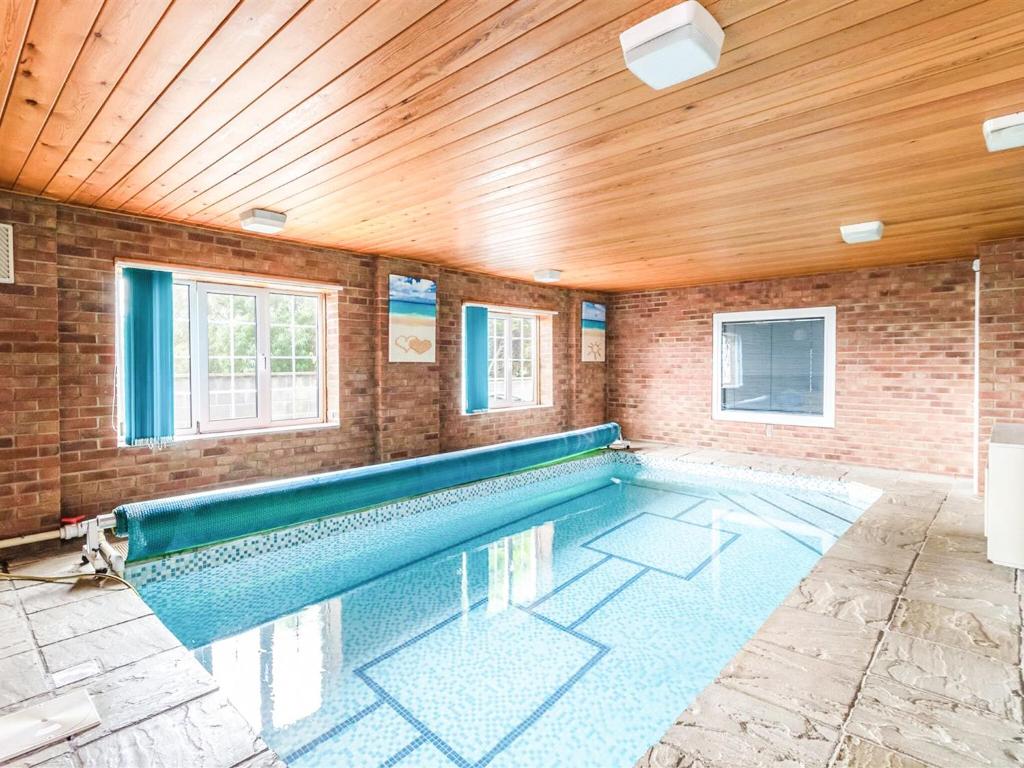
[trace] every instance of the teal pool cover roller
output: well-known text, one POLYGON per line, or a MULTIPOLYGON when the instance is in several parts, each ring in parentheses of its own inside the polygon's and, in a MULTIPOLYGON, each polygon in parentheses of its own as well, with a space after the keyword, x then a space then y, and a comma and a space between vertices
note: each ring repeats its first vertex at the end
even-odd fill
POLYGON ((366 508, 535 467, 603 448, 621 437, 618 423, 608 423, 600 426, 489 446, 315 475, 121 505, 115 510, 117 534, 129 539, 128 562, 136 562, 366 508))

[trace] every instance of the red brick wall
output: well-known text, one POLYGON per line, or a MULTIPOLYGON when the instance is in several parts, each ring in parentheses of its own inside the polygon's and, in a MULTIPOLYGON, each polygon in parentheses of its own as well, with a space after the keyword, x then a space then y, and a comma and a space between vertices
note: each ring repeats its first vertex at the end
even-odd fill
POLYGON ((843 461, 868 465, 965 475, 972 472, 973 334, 973 274, 970 260, 868 270, 809 277, 614 295, 609 311, 608 418, 620 421, 628 437, 783 456, 843 461), (829 305, 837 306, 837 366, 836 425, 834 429, 774 426, 768 438, 764 425, 711 420, 712 313, 716 312, 829 305))
POLYGON ((981 271, 981 285, 979 349, 980 465, 983 469, 987 459, 987 447, 994 422, 1024 423, 1024 237, 981 244, 979 248, 981 271))
MULTIPOLYGON (((5 372, 0 402, 0 536, 51 528, 61 512, 96 514, 128 500, 272 477, 282 477, 472 446, 599 423, 607 417, 620 420, 630 437, 963 474, 971 470, 973 276, 967 261, 764 282, 604 296, 465 273, 413 262, 364 256, 67 207, 32 198, 0 193, 0 220, 16 225, 16 284, 0 286, 0 364, 5 372), (340 427, 257 436, 201 439, 160 450, 118 447, 114 428, 113 265, 117 256, 337 282, 346 287, 328 306, 329 324, 339 329, 329 341, 329 409, 340 411, 340 427), (774 426, 771 439, 759 426, 710 420, 710 332, 712 311, 833 304, 839 307, 839 352, 836 430, 774 426), (466 300, 552 310, 552 405, 548 408, 470 416, 461 414, 461 305, 466 300), (435 366, 387 362, 387 275, 392 272, 427 277, 439 281, 438 360, 435 366), (609 365, 580 362, 580 300, 609 303, 609 365)), ((982 441, 994 420, 1024 420, 1021 398, 1023 240, 983 245, 982 356, 982 441)))
POLYGON ((61 371, 61 475, 62 509, 67 513, 96 515, 126 501, 269 478, 290 476, 367 463, 375 458, 372 375, 375 350, 373 316, 375 260, 263 239, 239 237, 82 209, 60 206, 58 217, 58 244, 61 371), (329 297, 329 316, 336 317, 341 336, 327 367, 340 378, 340 427, 240 437, 211 437, 178 443, 165 448, 119 447, 115 426, 114 389, 114 257, 130 257, 189 266, 236 270, 283 277, 314 278, 344 285, 344 291, 329 297))
POLYGON ((17 243, 14 268, 16 284, 0 284, 0 511, 0 538, 53 525, 58 514, 60 501, 59 412, 57 321, 57 281, 55 225, 56 209, 52 204, 28 198, 0 196, 0 222, 15 224, 17 243))
POLYGON ((377 290, 379 346, 377 364, 378 417, 381 461, 465 448, 603 423, 604 417, 605 364, 581 362, 580 312, 583 300, 607 301, 608 296, 566 290, 555 287, 506 280, 409 261, 383 258, 378 260, 377 290), (550 406, 524 410, 468 415, 462 414, 462 305, 468 301, 558 312, 552 320, 552 401, 550 406), (387 336, 388 314, 388 275, 392 273, 435 280, 438 284, 437 364, 388 363, 387 336))
POLYGON ((297 475, 419 455, 498 440, 535 435, 604 421, 604 365, 578 363, 578 306, 583 295, 567 290, 463 273, 420 263, 374 257, 189 227, 60 205, 0 192, 0 221, 15 224, 16 284, 0 286, 0 362, 6 377, 0 392, 0 536, 53 528, 60 514, 97 514, 127 501, 254 480, 297 475), (251 436, 202 438, 161 449, 118 447, 114 421, 114 260, 119 257, 334 282, 345 288, 328 302, 328 325, 337 331, 328 338, 328 410, 340 412, 340 426, 251 436), (554 407, 495 416, 461 416, 461 305, 464 299, 557 310, 554 407), (432 365, 387 362, 387 275, 392 272, 427 277, 439 282, 438 364, 432 365))
POLYGON ((440 368, 440 385, 439 389, 441 450, 448 451, 597 424, 604 421, 604 365, 581 362, 580 306, 582 300, 608 301, 608 296, 579 293, 544 285, 508 281, 450 270, 441 270, 439 277, 438 340, 440 368), (552 368, 553 404, 547 407, 469 415, 462 414, 462 303, 468 301, 553 311, 559 313, 552 318, 552 368))

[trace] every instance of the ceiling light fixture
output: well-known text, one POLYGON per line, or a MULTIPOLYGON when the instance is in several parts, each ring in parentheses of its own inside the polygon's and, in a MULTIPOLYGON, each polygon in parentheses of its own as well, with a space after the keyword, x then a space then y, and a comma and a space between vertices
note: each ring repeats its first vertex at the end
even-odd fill
POLYGON ((635 25, 619 35, 627 67, 641 80, 652 88, 659 90, 698 76, 717 67, 724 39, 724 31, 711 14, 696 0, 688 0, 635 25))
POLYGON ((863 243, 876 241, 881 239, 883 234, 884 224, 880 220, 840 226, 840 230, 843 241, 849 244, 863 243))
POLYGON ((241 226, 245 231, 267 234, 276 234, 284 228, 286 221, 286 214, 262 209, 252 209, 240 215, 241 226))
POLYGON ((983 132, 987 148, 991 152, 1024 147, 1024 111, 987 120, 983 124, 983 132))
POLYGON ((533 276, 535 281, 543 283, 553 283, 558 282, 561 278, 562 273, 560 270, 552 269, 543 269, 534 271, 533 276))

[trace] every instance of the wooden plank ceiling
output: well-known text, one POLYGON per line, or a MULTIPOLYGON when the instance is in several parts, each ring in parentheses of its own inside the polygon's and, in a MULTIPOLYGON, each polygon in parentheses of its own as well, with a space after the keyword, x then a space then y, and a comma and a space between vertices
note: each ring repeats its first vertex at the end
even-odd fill
POLYGON ((287 239, 414 258, 523 279, 539 268, 562 268, 566 285, 617 291, 818 272, 862 266, 970 256, 980 240, 1024 233, 1024 150, 987 154, 980 129, 983 119, 1024 109, 1024 17, 1020 0, 712 0, 705 4, 727 32, 718 70, 660 93, 643 85, 624 68, 618 41, 620 31, 676 3, 671 0, 0 0, 0 186, 78 204, 236 230, 243 210, 260 207, 288 212, 287 239), (886 239, 873 245, 843 246, 838 225, 874 219, 886 222, 886 239))

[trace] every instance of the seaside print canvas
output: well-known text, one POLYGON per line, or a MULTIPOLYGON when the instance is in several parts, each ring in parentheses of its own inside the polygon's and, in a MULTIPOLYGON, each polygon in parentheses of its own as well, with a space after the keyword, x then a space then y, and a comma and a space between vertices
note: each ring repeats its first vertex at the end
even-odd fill
POLYGON ((434 281, 391 274, 389 280, 389 362, 436 362, 436 285, 434 281))
POLYGON ((582 306, 582 361, 597 362, 605 362, 605 337, 606 307, 602 304, 583 301, 582 306))

